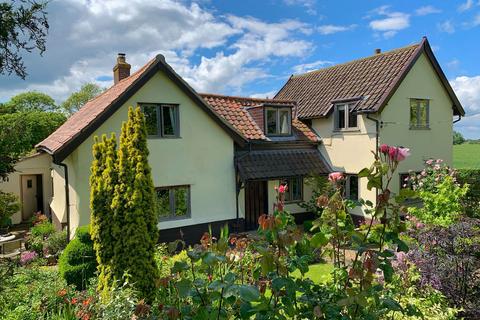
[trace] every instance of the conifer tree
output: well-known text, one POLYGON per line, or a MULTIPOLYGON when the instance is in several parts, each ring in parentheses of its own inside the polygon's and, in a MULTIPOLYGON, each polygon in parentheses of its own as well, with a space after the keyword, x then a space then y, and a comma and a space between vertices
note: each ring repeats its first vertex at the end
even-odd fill
POLYGON ((148 160, 147 133, 143 114, 139 108, 130 108, 128 114, 128 121, 123 124, 118 152, 117 165, 118 182, 115 189, 112 207, 114 211, 113 234, 115 241, 114 253, 112 259, 112 270, 115 280, 123 280, 127 274, 130 281, 143 296, 148 299, 152 297, 158 272, 154 258, 154 248, 158 238, 157 222, 154 203, 154 187, 148 160))
POLYGON ((94 246, 98 265, 97 269, 99 274, 98 290, 104 294, 109 290, 112 278, 111 271, 111 262, 113 254, 115 240, 113 237, 113 217, 112 202, 116 183, 117 185, 116 162, 116 136, 112 133, 111 139, 107 139, 106 135, 103 135, 101 141, 95 136, 95 143, 93 147, 93 159, 91 170, 90 182, 91 198, 91 218, 90 231, 94 246))

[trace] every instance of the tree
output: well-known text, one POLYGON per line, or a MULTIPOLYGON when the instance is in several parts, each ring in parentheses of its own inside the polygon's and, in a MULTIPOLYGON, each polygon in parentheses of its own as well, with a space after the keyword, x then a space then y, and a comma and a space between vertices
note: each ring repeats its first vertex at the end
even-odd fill
POLYGON ((3 105, 4 112, 0 109, 0 113, 26 112, 35 111, 45 111, 49 112, 58 110, 58 107, 55 102, 53 98, 46 94, 34 91, 27 92, 21 93, 11 98, 8 102, 3 105))
POLYGON ((71 94, 67 99, 67 100, 62 103, 61 108, 70 115, 71 115, 77 111, 86 103, 90 100, 94 98, 105 90, 96 84, 92 83, 87 83, 82 86, 80 90, 71 94))
POLYGON ((453 144, 456 145, 462 144, 466 141, 462 134, 460 132, 454 131, 453 132, 453 144))
POLYGON ((113 211, 111 206, 113 198, 115 186, 117 184, 116 163, 116 138, 113 133, 110 139, 103 135, 101 141, 95 136, 95 143, 93 147, 93 155, 94 159, 92 163, 90 180, 91 200, 90 206, 91 210, 91 234, 94 245, 98 265, 97 269, 99 273, 98 287, 98 291, 102 293, 103 298, 107 297, 108 290, 112 282, 112 273, 111 262, 113 254, 115 240, 113 237, 112 227, 113 211))
POLYGON ((128 121, 122 125, 120 141, 116 156, 114 151, 115 147, 114 141, 102 138, 102 143, 96 143, 94 149, 94 161, 92 165, 91 185, 96 189, 92 191, 91 205, 94 213, 92 221, 94 233, 93 238, 98 251, 97 256, 104 264, 103 268, 111 273, 102 278, 101 289, 105 290, 107 286, 111 286, 117 281, 129 280, 140 294, 148 300, 153 298, 155 287, 154 279, 158 278, 158 271, 154 258, 154 249, 158 239, 157 220, 155 209, 155 192, 148 159, 147 135, 145 121, 140 108, 130 108, 128 114, 128 121), (101 235, 109 233, 102 239, 101 235))
POLYGON ((36 48, 42 54, 46 49, 45 43, 49 27, 47 19, 47 15, 46 10, 47 2, 34 0, 11 0, 0 3, 0 74, 9 74, 14 73, 24 80, 27 74, 21 54, 23 50, 30 53, 36 48))
POLYGON ((31 151, 35 145, 47 137, 61 125, 66 120, 65 115, 60 113, 37 111, 31 112, 19 112, 10 114, 0 115, 0 179, 5 178, 9 173, 14 171, 14 166, 20 157, 31 151))

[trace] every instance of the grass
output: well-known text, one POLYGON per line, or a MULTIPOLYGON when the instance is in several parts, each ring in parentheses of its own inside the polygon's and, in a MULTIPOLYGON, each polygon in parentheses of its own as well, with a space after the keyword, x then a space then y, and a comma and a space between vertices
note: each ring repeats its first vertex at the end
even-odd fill
POLYGON ((459 145, 453 145, 453 163, 454 167, 459 169, 468 168, 480 168, 480 144, 473 144, 466 143, 459 145))
MULTIPOLYGON (((306 274, 305 277, 310 279, 315 283, 323 283, 327 282, 332 279, 331 278, 331 273, 333 269, 333 265, 329 264, 322 263, 318 264, 314 264, 309 266, 309 270, 306 274)), ((296 271, 292 273, 292 276, 300 278, 301 277, 301 273, 297 270, 296 271)))

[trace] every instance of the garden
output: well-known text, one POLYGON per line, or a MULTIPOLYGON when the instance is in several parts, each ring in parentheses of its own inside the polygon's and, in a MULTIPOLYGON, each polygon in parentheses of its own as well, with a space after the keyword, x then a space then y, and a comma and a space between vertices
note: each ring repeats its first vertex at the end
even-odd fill
POLYGON ((318 188, 308 206, 314 206, 318 217, 301 228, 294 223, 294 217, 284 208, 284 198, 288 185, 282 185, 276 189, 275 213, 259 217, 259 228, 256 234, 232 234, 226 225, 218 236, 207 231, 196 245, 188 247, 181 241, 165 244, 157 244, 156 212, 153 205, 154 189, 150 171, 144 119, 139 109, 130 109, 128 122, 123 125, 118 145, 114 135, 96 140, 90 180, 91 192, 91 224, 77 229, 74 239, 67 244, 65 232, 56 232, 45 216, 37 216, 20 259, 0 261, 0 319, 334 319, 480 319, 480 210, 479 173, 452 170, 439 159, 426 160, 424 171, 410 173, 398 195, 391 192, 391 181, 398 173, 397 166, 411 154, 407 148, 381 145, 371 166, 360 171, 358 176, 368 180, 368 188, 377 192, 377 202, 361 200, 356 204, 344 197, 344 174, 333 172, 318 188), (348 210, 360 204, 371 219, 356 227, 348 210))

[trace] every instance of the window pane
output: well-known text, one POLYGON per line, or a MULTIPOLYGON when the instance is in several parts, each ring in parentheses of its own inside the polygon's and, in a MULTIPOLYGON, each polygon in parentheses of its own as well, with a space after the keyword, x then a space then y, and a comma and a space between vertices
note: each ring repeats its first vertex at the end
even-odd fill
POLYGON ((356 176, 349 176, 348 182, 349 184, 349 193, 348 198, 351 200, 358 200, 358 177, 356 176))
POLYGON ((410 102, 410 125, 411 127, 415 127, 418 126, 418 122, 417 107, 417 100, 415 99, 411 99, 410 102))
POLYGON ((143 112, 145 117, 147 130, 147 134, 151 136, 157 136, 159 132, 158 128, 157 115, 157 106, 143 106, 143 112))
POLYGON ((353 110, 354 106, 352 105, 349 106, 348 123, 348 127, 351 128, 356 128, 357 126, 357 115, 353 113, 353 110))
POLYGON ((173 106, 162 106, 162 110, 163 130, 163 135, 166 136, 175 136, 176 134, 175 130, 176 126, 176 112, 177 108, 173 106))
POLYGON ((280 124, 280 133, 283 134, 289 134, 290 130, 289 125, 289 116, 290 110, 279 110, 280 124))
POLYGON ((267 130, 267 134, 276 134, 277 132, 276 126, 277 122, 276 115, 277 114, 275 109, 267 109, 266 113, 267 121, 266 119, 267 130))
POLYGON ((169 189, 158 189, 156 192, 157 197, 156 201, 158 217, 160 218, 169 217, 171 214, 170 202, 170 198, 169 193, 170 195, 169 189))
POLYGON ((345 107, 343 104, 342 106, 338 106, 337 111, 337 128, 341 129, 345 128, 345 107))
POLYGON ((302 197, 302 185, 303 181, 302 177, 299 177, 290 179, 284 181, 284 183, 287 183, 288 187, 286 192, 285 193, 285 201, 289 202, 290 201, 296 201, 303 200, 302 197))
POLYGON ((427 125, 427 100, 419 100, 417 101, 419 108, 418 121, 418 125, 422 127, 427 127, 428 123, 427 125))
POLYGON ((175 216, 182 216, 187 215, 188 211, 188 187, 180 187, 174 189, 175 212, 175 216))

